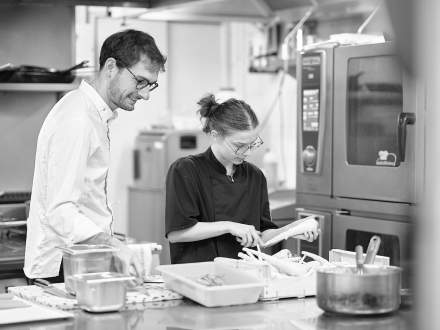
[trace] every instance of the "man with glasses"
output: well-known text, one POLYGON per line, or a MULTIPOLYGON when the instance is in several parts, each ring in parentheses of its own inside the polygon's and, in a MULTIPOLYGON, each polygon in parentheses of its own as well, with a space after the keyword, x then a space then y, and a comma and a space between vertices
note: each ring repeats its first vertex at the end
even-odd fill
POLYGON ((79 88, 65 95, 52 109, 43 124, 38 139, 30 211, 27 223, 27 236, 24 272, 29 279, 46 278, 52 282, 59 282, 63 280, 61 247, 79 243, 88 244, 105 244, 117 247, 117 270, 141 277, 143 271, 135 254, 113 236, 113 216, 107 193, 110 155, 110 123, 117 118, 117 109, 133 111, 137 100, 149 100, 150 92, 158 87, 158 73, 163 72, 166 60, 157 47, 153 37, 146 33, 134 30, 126 30, 109 36, 102 45, 99 61, 99 71, 95 79, 91 82, 82 81, 79 88))
MULTIPOLYGON (((181 263, 211 261, 216 257, 236 258, 243 247, 263 246, 270 240, 279 234, 284 234, 291 228, 295 227, 300 221, 278 228, 271 220, 266 179, 261 170, 247 161, 249 154, 264 143, 259 135, 259 122, 254 112, 248 104, 234 98, 218 104, 213 95, 209 95, 199 101, 200 108, 199 112, 204 124, 203 131, 211 136, 212 140, 211 146, 203 153, 182 158, 172 164, 168 172, 166 183, 166 204, 165 215, 166 235, 170 242, 171 263, 181 263)), ((301 238, 314 241, 318 235, 318 223, 312 220, 310 227, 303 231, 301 238)))

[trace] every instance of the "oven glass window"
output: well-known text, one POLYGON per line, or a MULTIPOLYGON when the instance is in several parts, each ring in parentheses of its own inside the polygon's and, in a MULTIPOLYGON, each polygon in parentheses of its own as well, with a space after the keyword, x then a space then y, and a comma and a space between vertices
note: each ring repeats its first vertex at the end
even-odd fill
POLYGON ((368 245, 372 236, 377 234, 381 239, 381 243, 377 255, 389 257, 391 265, 400 266, 400 245, 398 236, 391 235, 381 234, 370 232, 355 230, 347 230, 346 237, 346 250, 350 251, 354 251, 357 245, 362 245, 365 254, 367 250, 368 245))
POLYGON ((399 166, 397 131, 398 116, 402 112, 403 104, 402 79, 402 70, 395 56, 374 56, 374 57, 351 58, 348 63, 347 100, 347 159, 349 164, 373 166, 399 166))

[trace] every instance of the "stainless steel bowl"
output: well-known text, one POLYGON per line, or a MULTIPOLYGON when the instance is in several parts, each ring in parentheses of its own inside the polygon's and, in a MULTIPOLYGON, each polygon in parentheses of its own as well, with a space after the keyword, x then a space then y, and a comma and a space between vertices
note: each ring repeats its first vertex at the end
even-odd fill
POLYGON ((319 307, 325 311, 337 313, 361 315, 389 313, 398 309, 400 304, 401 268, 393 266, 363 265, 363 273, 358 273, 356 266, 342 267, 334 267, 322 268, 317 270, 317 302, 319 307))
POLYGON ((76 296, 79 307, 90 312, 102 312, 117 311, 125 308, 127 287, 129 282, 134 280, 134 277, 124 275, 117 273, 105 272, 103 273, 97 273, 74 275, 73 279, 77 291, 76 296))

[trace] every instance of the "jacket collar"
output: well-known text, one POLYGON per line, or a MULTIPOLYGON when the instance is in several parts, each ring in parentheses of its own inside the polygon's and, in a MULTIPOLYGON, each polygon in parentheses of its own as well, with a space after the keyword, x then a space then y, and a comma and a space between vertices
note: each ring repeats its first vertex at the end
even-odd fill
MULTIPOLYGON (((212 151, 211 147, 209 147, 203 154, 203 156, 209 160, 209 162, 215 170, 216 171, 222 174, 226 175, 227 173, 226 169, 223 165, 215 156, 212 151)), ((237 170, 245 163, 243 162, 242 164, 238 165, 233 165, 235 169, 235 173, 237 173, 237 170)))
POLYGON ((116 111, 112 111, 99 94, 91 85, 84 80, 80 83, 79 89, 85 93, 89 98, 92 102, 98 111, 98 113, 103 123, 107 124, 108 121, 113 120, 117 117, 118 113, 116 111))

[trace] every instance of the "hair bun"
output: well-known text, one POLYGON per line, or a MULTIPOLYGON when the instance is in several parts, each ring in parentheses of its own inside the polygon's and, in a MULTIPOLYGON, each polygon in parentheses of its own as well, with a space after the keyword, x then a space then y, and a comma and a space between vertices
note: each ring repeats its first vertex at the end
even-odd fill
POLYGON ((214 95, 212 94, 208 94, 208 95, 199 100, 197 104, 201 106, 199 112, 201 116, 207 118, 211 117, 214 112, 218 109, 219 105, 216 100, 214 95))

